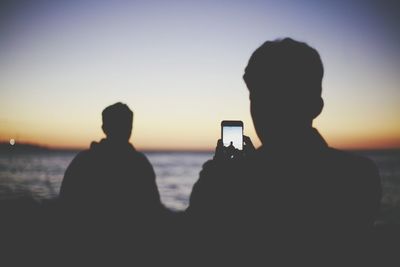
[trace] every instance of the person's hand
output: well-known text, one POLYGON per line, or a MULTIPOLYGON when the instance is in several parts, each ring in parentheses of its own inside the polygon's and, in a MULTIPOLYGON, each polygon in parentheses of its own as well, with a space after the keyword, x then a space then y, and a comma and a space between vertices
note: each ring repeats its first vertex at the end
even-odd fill
POLYGON ((255 148, 249 136, 243 136, 243 151, 238 150, 236 149, 232 151, 225 147, 224 146, 222 141, 220 138, 217 142, 216 150, 214 158, 216 160, 223 160, 236 159, 246 157, 250 155, 255 152, 255 148))
POLYGON ((217 142, 216 150, 214 158, 214 160, 221 161, 226 161, 233 158, 234 156, 234 149, 233 151, 229 148, 231 147, 225 147, 221 139, 220 138, 217 142))
POLYGON ((244 143, 243 148, 244 157, 248 156, 255 152, 256 149, 255 148, 250 138, 251 137, 245 136, 243 136, 244 143))
POLYGON ((220 138, 217 142, 217 144, 214 157, 215 160, 221 160, 225 159, 225 147, 224 147, 221 139, 220 138))

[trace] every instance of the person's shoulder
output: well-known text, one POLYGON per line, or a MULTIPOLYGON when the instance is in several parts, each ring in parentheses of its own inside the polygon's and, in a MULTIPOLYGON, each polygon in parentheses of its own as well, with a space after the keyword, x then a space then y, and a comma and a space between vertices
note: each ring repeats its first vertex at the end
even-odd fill
POLYGON ((72 174, 76 174, 77 172, 81 172, 86 170, 91 166, 93 161, 92 158, 91 153, 89 149, 87 149, 77 153, 68 166, 65 173, 66 176, 71 176, 72 174))
POLYGON ((357 154, 353 152, 336 149, 337 148, 328 147, 327 150, 328 155, 333 158, 344 161, 344 162, 349 161, 347 162, 357 163, 363 165, 370 165, 370 164, 374 165, 373 161, 370 159, 364 156, 357 154))
POLYGON ((377 173, 377 167, 375 163, 370 159, 364 156, 357 154, 353 152, 345 151, 329 147, 327 150, 328 157, 330 160, 348 168, 348 170, 352 170, 360 172, 370 172, 377 173))
POLYGON ((153 167, 150 161, 146 155, 142 152, 135 150, 137 149, 132 149, 130 152, 130 159, 132 164, 139 168, 144 168, 148 170, 151 169, 152 171, 153 167))
POLYGON ((131 156, 136 160, 138 161, 149 162, 148 157, 142 152, 138 151, 135 149, 131 149, 130 152, 131 156))
POLYGON ((91 149, 86 149, 84 150, 83 150, 77 153, 73 159, 72 163, 73 162, 80 162, 85 161, 89 159, 91 157, 92 153, 90 150, 91 149))

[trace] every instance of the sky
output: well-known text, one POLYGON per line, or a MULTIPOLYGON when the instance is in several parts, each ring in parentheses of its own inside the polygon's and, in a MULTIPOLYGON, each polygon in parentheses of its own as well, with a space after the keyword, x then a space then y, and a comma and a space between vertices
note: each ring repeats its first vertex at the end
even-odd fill
POLYGON ((134 126, 131 142, 140 149, 208 150, 214 148, 220 135, 220 121, 225 120, 243 120, 245 134, 250 136, 256 146, 260 145, 252 123, 249 108, 248 92, 242 79, 243 71, 252 52, 267 40, 289 37, 306 42, 320 52, 325 71, 323 85, 324 111, 313 123, 331 146, 350 149, 400 147, 400 34, 397 27, 400 23, 395 1, 201 1, 4 1, 0 2, 0 140, 32 143, 61 148, 87 148, 90 143, 104 137, 101 128, 101 112, 107 106, 119 101, 126 103, 134 112, 134 126))

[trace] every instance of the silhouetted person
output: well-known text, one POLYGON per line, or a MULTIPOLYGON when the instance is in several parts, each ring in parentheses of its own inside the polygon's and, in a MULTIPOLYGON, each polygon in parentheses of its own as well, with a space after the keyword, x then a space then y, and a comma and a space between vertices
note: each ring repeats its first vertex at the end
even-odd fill
MULTIPOLYGON (((160 201, 160 197, 155 180, 155 175, 152 166, 144 154, 137 151, 129 142, 132 129, 133 113, 126 104, 117 103, 104 109, 102 116, 103 123, 102 128, 107 137, 99 142, 92 142, 90 149, 80 152, 73 160, 66 170, 60 192, 60 199, 67 212, 67 220, 78 233, 78 243, 83 234, 89 234, 88 241, 90 245, 98 246, 102 244, 111 249, 124 244, 123 239, 131 244, 129 249, 133 249, 132 242, 138 243, 142 236, 142 241, 150 239, 150 234, 155 230, 151 227, 159 220, 163 207, 160 201)), ((99 254, 98 250, 93 253, 99 254)))
MULTIPOLYGON (((231 252, 236 248, 267 252, 275 250, 293 252, 297 250, 314 255, 317 249, 323 249, 325 245, 340 247, 353 237, 363 234, 371 227, 378 213, 381 195, 380 178, 376 167, 371 160, 329 147, 327 143, 312 125, 312 121, 321 113, 324 104, 321 96, 323 72, 322 62, 317 51, 304 43, 287 38, 286 39, 266 42, 253 53, 245 70, 244 79, 250 93, 251 113, 254 125, 262 146, 253 153, 242 160, 229 161, 217 157, 205 164, 198 180, 193 188, 187 213, 196 230, 202 233, 197 236, 199 243, 208 242, 220 248, 230 248, 225 251, 230 255, 240 255, 231 252)), ((286 258, 295 256, 289 253, 286 258)), ((219 141, 217 151, 221 148, 219 141)))

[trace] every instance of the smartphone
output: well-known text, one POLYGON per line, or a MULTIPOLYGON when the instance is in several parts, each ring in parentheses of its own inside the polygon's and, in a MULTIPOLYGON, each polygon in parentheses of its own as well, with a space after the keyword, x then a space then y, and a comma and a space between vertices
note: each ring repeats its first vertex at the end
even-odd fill
POLYGON ((232 144, 235 148, 239 150, 243 150, 243 123, 242 121, 230 120, 225 120, 221 122, 221 136, 224 147, 228 147, 232 144))

